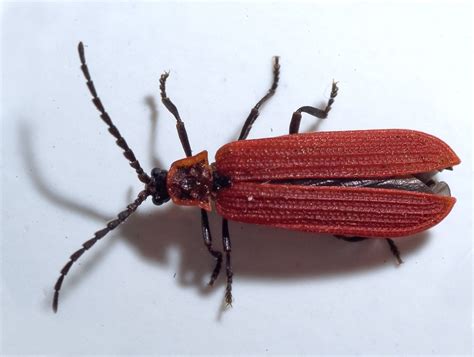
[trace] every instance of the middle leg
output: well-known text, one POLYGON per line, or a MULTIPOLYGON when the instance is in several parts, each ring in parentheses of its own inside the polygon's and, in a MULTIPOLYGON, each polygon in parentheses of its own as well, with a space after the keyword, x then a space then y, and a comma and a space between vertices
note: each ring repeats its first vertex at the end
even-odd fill
MULTIPOLYGON (((261 98, 251 110, 243 126, 240 134, 238 140, 245 140, 249 134, 253 124, 259 115, 259 108, 274 95, 278 86, 280 72, 279 57, 275 55, 273 66, 273 81, 271 86, 267 93, 261 98)), ((222 219, 222 234, 223 246, 226 259, 226 272, 227 280, 225 298, 226 305, 231 307, 232 301, 232 282, 233 273, 231 263, 231 243, 227 219, 222 219)))
POLYGON ((228 226, 228 221, 224 218, 222 228, 222 236, 224 251, 226 255, 226 274, 227 278, 225 298, 225 302, 227 306, 232 306, 232 288, 233 274, 231 262, 231 244, 228 226))
POLYGON ((274 95, 278 86, 280 72, 279 57, 275 56, 273 60, 274 61, 273 66, 273 81, 271 86, 266 95, 261 98, 257 103, 251 110, 244 124, 240 134, 238 140, 245 140, 247 137, 251 129, 253 124, 261 112, 259 112, 260 107, 274 95))

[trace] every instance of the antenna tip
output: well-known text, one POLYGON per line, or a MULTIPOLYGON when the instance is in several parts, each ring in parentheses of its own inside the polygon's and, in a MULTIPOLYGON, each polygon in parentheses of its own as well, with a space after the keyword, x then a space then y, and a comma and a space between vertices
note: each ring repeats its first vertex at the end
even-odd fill
POLYGON ((58 307, 58 299, 59 293, 56 291, 54 295, 52 307, 54 313, 57 313, 58 307))
POLYGON ((84 66, 85 63, 85 57, 84 50, 84 46, 81 40, 78 45, 78 51, 81 62, 84 66))

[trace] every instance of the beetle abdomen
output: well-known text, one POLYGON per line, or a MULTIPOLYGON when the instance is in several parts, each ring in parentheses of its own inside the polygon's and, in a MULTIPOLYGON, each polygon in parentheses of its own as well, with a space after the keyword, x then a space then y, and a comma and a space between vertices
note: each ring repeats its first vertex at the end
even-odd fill
POLYGON ((383 178, 407 175, 443 169, 459 164, 460 160, 448 145, 436 137, 418 131, 395 129, 388 130, 375 130, 322 132, 292 135, 270 138, 232 142, 219 149, 216 155, 216 167, 219 173, 230 178, 232 182, 277 180, 311 178, 365 178, 383 178))
POLYGON ((437 224, 449 213, 455 202, 455 198, 424 193, 388 189, 339 187, 317 187, 293 185, 242 182, 233 184, 231 188, 221 190, 217 193, 216 206, 218 213, 228 219, 241 222, 266 225, 294 230, 352 236, 375 237, 385 238, 406 236, 420 232, 437 224))

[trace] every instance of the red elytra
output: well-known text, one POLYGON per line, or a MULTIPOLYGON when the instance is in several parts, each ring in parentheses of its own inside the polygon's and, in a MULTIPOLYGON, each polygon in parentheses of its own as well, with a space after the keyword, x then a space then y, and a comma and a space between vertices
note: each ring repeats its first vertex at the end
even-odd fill
POLYGON ((233 182, 298 179, 307 178, 386 178, 444 169, 459 164, 460 160, 448 145, 436 137, 419 131, 400 129, 339 131, 306 133, 269 138, 237 141, 227 144, 220 148, 216 154, 216 169, 223 175, 231 177, 233 182))
POLYGON ((168 192, 174 203, 184 205, 196 205, 207 210, 211 209, 211 198, 215 199, 217 212, 225 218, 234 221, 272 226, 293 230, 334 234, 339 235, 384 238, 402 237, 423 231, 439 223, 450 211, 456 201, 454 197, 397 189, 331 186, 315 186, 298 184, 298 179, 328 179, 361 178, 386 179, 439 170, 459 164, 460 160, 449 146, 436 137, 418 131, 395 129, 309 133, 261 139, 236 141, 225 145, 217 151, 214 169, 207 164, 207 152, 202 152, 193 157, 178 161, 172 165, 168 175, 168 182, 175 180, 176 166, 191 168, 198 163, 207 167, 207 177, 212 177, 212 171, 227 178, 231 184, 215 192, 209 190, 206 196, 197 201, 180 199, 168 185, 168 192))
POLYGON ((279 185, 249 182, 236 183, 232 189, 224 190, 217 195, 216 204, 217 212, 229 220, 247 223, 260 224, 294 230, 339 235, 384 238, 402 237, 423 231, 439 223, 450 211, 455 202, 454 198, 423 193, 402 191, 394 189, 337 187, 316 187, 293 185, 279 185))

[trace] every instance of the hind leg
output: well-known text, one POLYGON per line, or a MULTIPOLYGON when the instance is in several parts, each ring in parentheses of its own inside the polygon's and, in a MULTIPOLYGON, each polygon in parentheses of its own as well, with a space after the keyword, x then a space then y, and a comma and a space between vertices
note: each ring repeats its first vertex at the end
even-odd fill
POLYGON ((299 131, 300 124, 302 116, 302 113, 306 113, 318 118, 323 119, 327 118, 328 113, 331 109, 338 92, 337 82, 333 81, 332 86, 330 97, 326 106, 324 109, 321 109, 309 106, 304 106, 300 108, 293 113, 289 128, 289 134, 297 134, 299 131))
MULTIPOLYGON (((402 264, 403 260, 401 259, 400 252, 397 246, 393 240, 387 238, 385 240, 389 246, 391 252, 397 261, 398 264, 402 264)), ((333 237, 344 240, 351 243, 363 241, 364 240, 368 238, 355 236, 353 237, 349 237, 338 235, 336 235, 333 237)))

